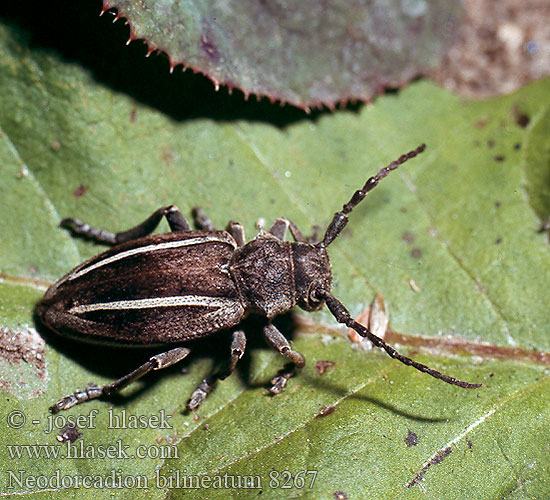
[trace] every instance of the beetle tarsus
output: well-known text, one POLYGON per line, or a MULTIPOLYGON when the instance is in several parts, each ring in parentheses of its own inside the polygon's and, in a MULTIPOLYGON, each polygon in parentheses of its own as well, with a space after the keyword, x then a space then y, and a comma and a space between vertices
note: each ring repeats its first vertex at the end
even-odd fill
POLYGON ((303 368, 305 365, 305 358, 299 352, 292 350, 289 342, 277 328, 271 323, 264 326, 264 335, 269 344, 273 346, 279 353, 289 358, 297 368, 303 368))
POLYGON ((296 372, 296 370, 304 367, 306 362, 304 356, 297 351, 291 349, 290 343, 284 336, 272 323, 268 323, 264 328, 264 335, 267 342, 277 350, 281 354, 287 357, 291 362, 284 367, 271 381, 272 386, 270 387, 269 392, 274 395, 279 394, 283 391, 286 386, 288 381, 296 372))
POLYGON ((291 363, 280 370, 276 376, 271 379, 271 386, 269 389, 269 393, 273 395, 277 395, 283 392, 290 378, 294 377, 295 371, 295 365, 291 363))
POLYGON ((231 350, 231 355, 230 360, 225 370, 210 376, 203 380, 199 386, 192 394, 186 406, 189 411, 196 411, 201 404, 203 403, 207 396, 212 390, 218 380, 222 380, 228 377, 234 370, 238 362, 244 354, 246 346, 246 337, 243 330, 237 330, 232 333, 231 350))
POLYGON ((64 218, 60 223, 61 227, 68 229, 74 234, 87 238, 96 242, 110 245, 114 245, 116 242, 116 237, 113 233, 93 227, 86 223, 74 218, 64 218))
POLYGON ((74 406, 83 402, 91 399, 95 399, 103 395, 103 388, 99 387, 92 383, 89 387, 81 391, 76 391, 72 394, 69 395, 62 398, 56 403, 49 408, 54 413, 58 413, 59 411, 68 409, 74 406))
POLYGON ((96 242, 109 245, 113 245, 137 239, 151 234, 159 224, 163 217, 166 217, 171 231, 187 231, 191 229, 189 224, 179 209, 174 205, 158 208, 148 219, 130 229, 115 234, 105 230, 93 227, 77 219, 71 218, 66 218, 61 221, 60 226, 68 229, 73 233, 84 237, 96 242))
POLYGON ((203 403, 207 396, 212 390, 216 382, 218 377, 214 376, 211 376, 204 379, 197 389, 192 393, 190 398, 186 406, 189 411, 196 411, 202 403, 203 403))
POLYGON ((171 231, 188 231, 191 229, 189 224, 179 209, 174 205, 171 205, 159 208, 149 217, 145 221, 130 229, 116 234, 116 244, 134 240, 151 234, 157 227, 163 217, 165 217, 170 227, 171 231))

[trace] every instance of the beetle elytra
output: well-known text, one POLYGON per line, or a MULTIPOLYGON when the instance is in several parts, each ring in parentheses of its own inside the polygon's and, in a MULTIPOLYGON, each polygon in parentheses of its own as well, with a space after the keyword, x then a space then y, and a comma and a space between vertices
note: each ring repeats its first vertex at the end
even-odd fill
MULTIPOLYGON (((272 323, 272 319, 297 305, 307 311, 317 310, 326 305, 337 321, 348 326, 401 362, 451 384, 466 388, 475 388, 481 385, 458 380, 419 363, 401 354, 352 318, 348 311, 331 293, 332 274, 327 249, 348 223, 348 215, 389 172, 424 151, 425 144, 390 163, 367 181, 333 217, 320 241, 310 242, 289 219, 278 218, 268 231, 261 230, 253 240, 245 242, 243 226, 231 221, 225 231, 217 231, 200 208, 193 211, 196 229, 192 229, 176 206, 162 207, 135 228, 115 234, 94 228, 75 219, 63 219, 62 224, 73 232, 113 247, 78 266, 50 287, 36 310, 42 322, 59 334, 87 341, 133 345, 175 344, 206 336, 222 329, 232 329, 229 364, 224 371, 207 377, 193 393, 187 405, 190 410, 197 409, 218 380, 229 376, 244 353, 247 339, 239 324, 251 312, 266 317, 263 333, 268 343, 291 361, 290 368, 273 377, 270 392, 275 395, 283 390, 295 369, 305 366, 304 356, 292 349, 289 342, 272 323), (173 232, 150 236, 164 216, 173 232), (288 230, 294 238, 294 242, 284 241, 288 230)), ((152 357, 134 371, 103 387, 92 386, 64 397, 50 408, 55 412, 66 409, 84 401, 116 392, 150 371, 169 367, 190 354, 190 348, 178 346, 152 357)))

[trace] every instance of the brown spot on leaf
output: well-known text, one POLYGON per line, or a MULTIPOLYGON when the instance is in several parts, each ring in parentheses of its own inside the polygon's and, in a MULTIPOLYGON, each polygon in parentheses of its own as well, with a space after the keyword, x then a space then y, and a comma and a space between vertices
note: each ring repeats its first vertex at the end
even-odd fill
POLYGON ((337 491, 333 493, 333 497, 337 500, 348 500, 349 497, 348 496, 345 492, 341 491, 337 491))
POLYGON ((412 233, 408 231, 405 231, 402 235, 402 240, 409 244, 415 241, 415 235, 412 233))
POLYGON ((50 148, 54 151, 58 150, 60 146, 60 142, 56 140, 50 143, 50 148))
POLYGON ((476 121, 474 124, 476 127, 481 129, 485 127, 487 124, 489 120, 488 118, 484 118, 476 121))
POLYGON ((409 429, 408 434, 404 441, 408 447, 415 446, 417 445, 418 441, 418 437, 414 432, 409 429))
POLYGON ((87 187, 83 185, 81 185, 77 187, 73 193, 73 197, 75 198, 79 198, 83 196, 86 192, 87 191, 87 187))
POLYGON ((526 128, 529 125, 530 121, 530 116, 526 113, 522 112, 516 105, 513 110, 514 116, 514 117, 516 124, 522 128, 526 128))
POLYGON ((467 445, 469 449, 472 449, 473 445, 470 439, 467 439, 467 445))
POLYGON ((497 245, 501 243, 502 242, 502 238, 498 237, 500 238, 498 238, 495 240, 495 244, 497 244, 497 245))
POLYGON ((448 447, 443 450, 436 453, 430 460, 407 485, 408 488, 420 482, 430 466, 438 464, 452 452, 452 448, 448 447))
POLYGON ((430 462, 431 466, 439 463, 445 458, 452 452, 452 448, 448 447, 443 450, 437 453, 434 457, 430 462))
POLYGON ((493 148, 495 144, 495 141, 493 139, 489 139, 487 142, 487 146, 490 148, 493 148))
POLYGON ((161 158, 163 162, 167 165, 169 165, 174 162, 174 159, 172 151, 169 145, 166 145, 163 149, 161 158))
POLYGON ((410 254, 412 258, 417 259, 421 258, 422 254, 422 250, 419 248, 413 248, 410 253, 410 254))
POLYGON ((335 407, 333 406, 327 406, 325 405, 321 411, 314 417, 317 418, 322 418, 334 413, 335 409, 335 407))
POLYGON ((514 143, 514 150, 516 150, 516 151, 521 149, 521 145, 520 143, 516 143, 515 145, 514 143))
POLYGON ((322 375, 329 369, 333 367, 335 363, 331 361, 327 360, 320 360, 315 363, 315 367, 318 374, 318 375, 322 375))
POLYGON ((497 162, 503 162, 505 159, 506 158, 502 155, 496 155, 492 158, 497 162))
POLYGON ((83 435, 79 432, 77 427, 74 422, 69 422, 61 429, 61 433, 56 436, 57 440, 61 442, 68 442, 73 443, 83 435))

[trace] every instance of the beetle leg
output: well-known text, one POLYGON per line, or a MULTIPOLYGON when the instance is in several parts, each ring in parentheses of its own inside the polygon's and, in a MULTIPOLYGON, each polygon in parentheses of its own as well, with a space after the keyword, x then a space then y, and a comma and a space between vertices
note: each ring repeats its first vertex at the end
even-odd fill
POLYGON ((220 376, 221 381, 222 380, 228 377, 234 370, 238 362, 244 354, 246 346, 246 338, 245 334, 243 330, 238 330, 232 333, 231 352, 231 357, 226 372, 220 376))
POLYGON ((163 207, 155 211, 150 217, 140 224, 126 231, 117 233, 116 236, 116 243, 121 243, 143 237, 153 232, 161 221, 162 217, 166 217, 171 231, 186 231, 190 230, 190 226, 179 209, 176 206, 172 205, 171 206, 163 207))
POLYGON ((264 335, 269 344, 273 346, 278 352, 288 357, 292 362, 292 364, 281 371, 271 380, 272 386, 269 390, 271 394, 280 394, 286 385, 288 380, 293 376, 296 368, 300 369, 305 366, 305 358, 299 352, 292 350, 289 342, 277 328, 273 324, 269 323, 264 328, 264 335))
POLYGON ((190 230, 190 226, 180 211, 176 206, 172 205, 166 207, 162 207, 157 210, 147 219, 140 224, 128 230, 114 234, 104 230, 93 227, 77 219, 71 218, 66 218, 61 221, 60 225, 70 230, 74 233, 98 242, 112 245, 136 239, 147 235, 153 232, 161 221, 162 217, 166 217, 171 230, 174 231, 185 231, 190 230))
POLYGON ((246 336, 242 330, 238 330, 233 333, 231 345, 231 356, 229 364, 224 371, 211 375, 203 380, 199 386, 191 395, 186 407, 191 411, 196 411, 212 390, 218 380, 222 380, 228 377, 234 370, 238 362, 242 357, 244 353, 246 345, 246 336))
POLYGON ((280 240, 284 240, 286 236, 287 232, 289 228, 290 221, 284 218, 277 218, 272 225, 269 230, 271 234, 280 240))
POLYGON ((91 399, 95 399, 102 396, 108 396, 122 389, 134 381, 140 378, 152 370, 159 370, 170 366, 184 359, 191 351, 187 348, 179 347, 157 355, 153 356, 145 363, 132 372, 109 384, 102 387, 92 386, 62 398, 50 408, 54 413, 70 408, 75 405, 91 399))
POLYGON ((306 242, 307 240, 303 235, 299 229, 293 222, 288 219, 284 218, 277 218, 270 228, 269 231, 272 235, 281 240, 284 240, 289 230, 295 241, 300 242, 306 242))
POLYGON ((227 224, 226 231, 230 233, 237 243, 238 247, 244 246, 245 242, 246 242, 245 238, 245 234, 243 226, 237 222, 232 221, 227 224))
POLYGON ((200 207, 195 207, 192 209, 192 213, 194 224, 196 229, 200 229, 210 231, 215 231, 216 229, 213 224, 210 218, 206 214, 200 207))

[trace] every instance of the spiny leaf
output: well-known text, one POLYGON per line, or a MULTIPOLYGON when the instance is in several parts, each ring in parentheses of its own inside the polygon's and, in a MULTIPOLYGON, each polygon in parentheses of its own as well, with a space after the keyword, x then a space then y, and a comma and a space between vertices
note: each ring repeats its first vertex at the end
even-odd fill
POLYGON ((446 2, 441 0, 383 1, 345 1, 333 0, 322 2, 301 0, 270 2, 254 0, 225 2, 209 1, 190 2, 127 0, 105 0, 104 9, 115 8, 118 16, 126 17, 131 27, 130 40, 143 37, 151 50, 159 49, 167 53, 173 67, 180 64, 207 75, 216 84, 241 89, 246 96, 253 94, 307 108, 325 105, 332 107, 339 102, 351 99, 368 100, 388 87, 397 88, 439 61, 452 38, 460 18, 461 2, 446 2))

